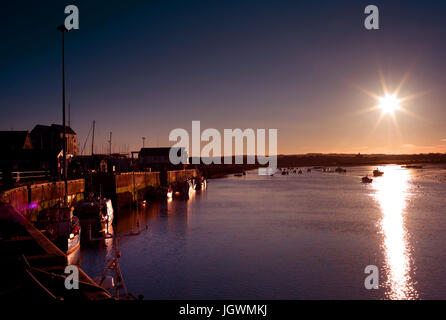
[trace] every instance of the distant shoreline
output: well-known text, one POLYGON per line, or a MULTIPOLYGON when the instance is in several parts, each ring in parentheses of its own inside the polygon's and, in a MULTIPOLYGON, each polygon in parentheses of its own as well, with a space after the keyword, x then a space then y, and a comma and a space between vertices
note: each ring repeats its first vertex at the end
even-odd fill
MULTIPOLYGON (((422 166, 430 164, 446 165, 446 154, 419 154, 417 155, 279 155, 277 161, 277 168, 288 167, 342 167, 365 166, 374 166, 394 164, 397 165, 420 165, 422 166)), ((233 164, 229 165, 221 164, 215 164, 207 165, 203 164, 191 166, 200 170, 206 178, 219 178, 227 175, 255 169, 262 166, 255 164, 246 164, 246 155, 242 164, 233 164)))

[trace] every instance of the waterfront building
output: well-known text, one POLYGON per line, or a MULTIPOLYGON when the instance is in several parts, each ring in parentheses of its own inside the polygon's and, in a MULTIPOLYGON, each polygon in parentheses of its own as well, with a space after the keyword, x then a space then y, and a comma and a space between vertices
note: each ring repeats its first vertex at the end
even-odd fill
MULTIPOLYGON (((31 138, 32 144, 36 150, 49 151, 58 151, 62 150, 63 146, 63 125, 53 124, 51 126, 41 125, 36 125, 30 134, 31 138)), ((78 144, 77 135, 71 127, 66 126, 66 147, 67 155, 76 156, 78 149, 78 144)))

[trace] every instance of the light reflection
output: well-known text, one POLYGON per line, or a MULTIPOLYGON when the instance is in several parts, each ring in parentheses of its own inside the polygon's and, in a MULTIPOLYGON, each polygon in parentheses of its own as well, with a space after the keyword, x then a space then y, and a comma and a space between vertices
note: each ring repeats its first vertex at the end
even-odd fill
MULTIPOLYGON (((114 255, 113 247, 114 245, 113 238, 111 237, 104 239, 104 243, 106 251, 106 257, 109 258, 113 257, 114 255)), ((113 227, 111 224, 108 229, 108 235, 103 235, 106 236, 114 235, 114 232, 113 227)))
POLYGON ((383 241, 383 245, 385 252, 387 281, 386 286, 388 288, 387 295, 389 299, 415 299, 419 296, 413 286, 413 282, 411 278, 411 254, 405 224, 406 205, 410 196, 410 171, 402 169, 397 166, 388 166, 379 169, 385 173, 382 177, 374 178, 373 187, 376 191, 375 196, 380 205, 382 213, 381 230, 384 237, 383 241))

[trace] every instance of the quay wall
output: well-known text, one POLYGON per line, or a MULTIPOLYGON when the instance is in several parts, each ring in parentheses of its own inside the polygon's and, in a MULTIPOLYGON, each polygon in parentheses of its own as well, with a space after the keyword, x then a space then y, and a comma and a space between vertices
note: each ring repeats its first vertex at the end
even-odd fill
POLYGON ((187 170, 182 170, 168 171, 167 174, 167 183, 172 185, 178 183, 183 182, 190 178, 196 178, 198 175, 198 171, 195 169, 185 169, 187 170))
MULTIPOLYGON (((64 189, 64 181, 59 181, 55 182, 51 182, 35 184, 11 189, 0 193, 0 200, 1 200, 10 204, 18 211, 24 215, 29 221, 36 221, 38 213, 57 204, 57 202, 64 199, 65 190, 64 189)), ((71 204, 84 198, 85 184, 84 179, 68 180, 68 203, 71 204)))
POLYGON ((0 200, 4 202, 8 203, 12 206, 18 211, 22 213, 23 213, 27 210, 29 201, 29 192, 28 187, 24 186, 20 187, 18 187, 4 191, 4 192, 0 193, 0 200))
POLYGON ((160 187, 160 172, 130 172, 128 173, 123 173, 114 175, 114 192, 111 196, 112 200, 114 195, 116 203, 118 209, 131 204, 135 201, 144 200, 147 196, 148 193, 152 192, 160 187))
POLYGON ((116 174, 109 178, 104 177, 102 189, 104 191, 104 195, 112 199, 116 208, 119 209, 130 205, 136 201, 140 201, 154 196, 159 189, 167 184, 173 185, 194 177, 198 177, 198 171, 195 169, 191 169, 187 170, 183 170, 156 172, 132 172, 116 174))

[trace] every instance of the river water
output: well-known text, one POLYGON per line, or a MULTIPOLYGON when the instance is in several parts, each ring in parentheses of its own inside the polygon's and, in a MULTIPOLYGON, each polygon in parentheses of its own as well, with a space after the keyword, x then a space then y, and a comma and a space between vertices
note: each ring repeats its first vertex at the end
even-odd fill
MULTIPOLYGON (((446 173, 444 166, 428 166, 423 169, 404 169, 394 165, 379 167, 385 173, 370 184, 360 184, 360 177, 372 171, 375 167, 351 167, 346 174, 328 173, 317 171, 286 175, 259 176, 255 170, 242 177, 230 176, 226 178, 210 180, 206 190, 192 192, 189 201, 176 200, 163 203, 150 203, 147 208, 136 211, 120 211, 115 230, 119 235, 137 231, 136 222, 140 220, 141 232, 137 235, 120 237, 121 267, 128 290, 136 295, 143 294, 145 299, 433 299, 446 298, 446 278, 443 273, 446 262, 446 173), (365 275, 364 270, 367 265, 376 265, 379 271, 379 288, 367 290, 364 285, 365 275)), ((106 259, 112 253, 110 240, 81 245, 80 264, 90 276, 98 275, 106 265, 106 259)))

